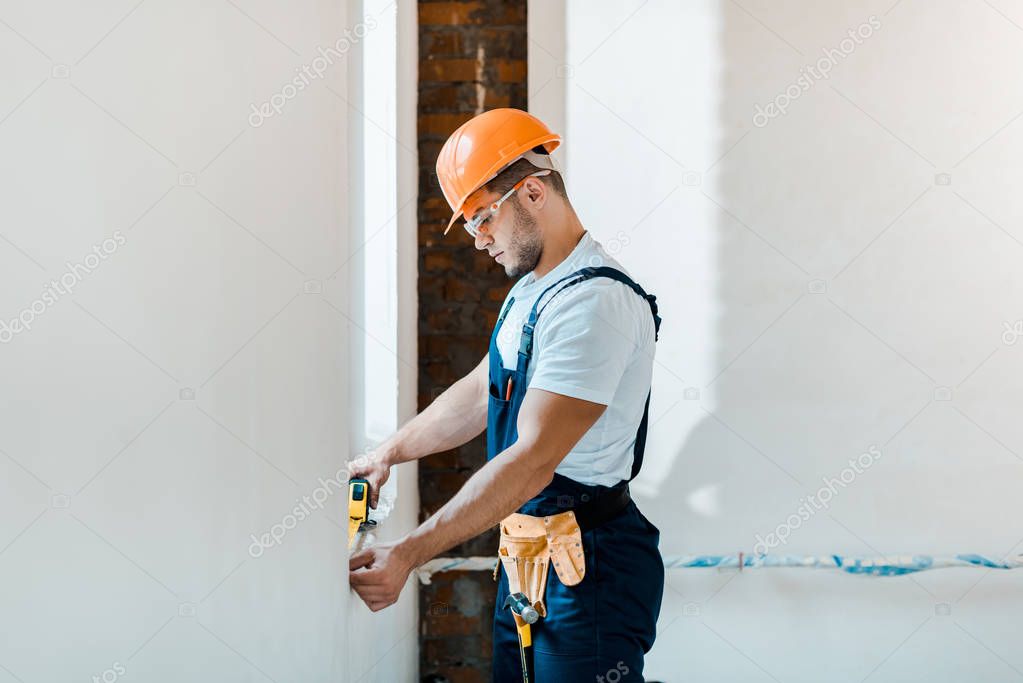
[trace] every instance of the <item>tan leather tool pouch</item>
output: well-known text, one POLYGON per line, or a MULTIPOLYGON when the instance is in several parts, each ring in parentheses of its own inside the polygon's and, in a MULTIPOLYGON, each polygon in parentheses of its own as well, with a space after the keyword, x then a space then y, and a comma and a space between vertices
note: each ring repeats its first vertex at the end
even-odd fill
POLYGON ((572 510, 552 516, 540 517, 514 513, 501 521, 499 556, 509 580, 510 593, 522 592, 542 617, 546 616, 545 593, 549 566, 553 562, 559 580, 566 586, 578 585, 585 577, 585 562, 582 543, 582 535, 572 510))

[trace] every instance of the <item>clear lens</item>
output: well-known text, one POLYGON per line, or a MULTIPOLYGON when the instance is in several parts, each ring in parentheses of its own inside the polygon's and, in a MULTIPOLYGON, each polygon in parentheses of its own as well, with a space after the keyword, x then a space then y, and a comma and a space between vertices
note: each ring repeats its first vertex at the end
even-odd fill
POLYGON ((498 201, 490 205, 487 209, 480 212, 476 217, 466 220, 465 224, 465 228, 470 235, 475 239, 478 234, 479 230, 483 223, 496 213, 500 206, 514 190, 512 190, 498 201))
POLYGON ((465 226, 466 231, 475 239, 479 233, 479 228, 485 220, 489 217, 490 211, 486 211, 473 218, 466 221, 465 226))

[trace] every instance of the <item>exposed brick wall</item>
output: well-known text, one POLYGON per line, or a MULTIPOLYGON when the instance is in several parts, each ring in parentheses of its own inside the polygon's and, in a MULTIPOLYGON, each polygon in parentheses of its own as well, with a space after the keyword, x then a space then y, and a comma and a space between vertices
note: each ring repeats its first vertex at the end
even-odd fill
MULTIPOLYGON (((435 161, 443 143, 452 131, 477 113, 498 107, 527 107, 526 66, 526 0, 477 0, 435 2, 419 0, 418 148, 420 159, 418 219, 419 229, 419 407, 420 411, 453 382, 471 370, 486 352, 488 340, 502 301, 511 284, 503 270, 484 253, 477 252, 465 231, 457 228, 442 236, 451 213, 435 179, 435 161)), ((453 572, 434 576, 432 585, 421 588, 420 666, 423 681, 459 683, 490 682, 491 617, 496 586, 488 572, 453 572)), ((421 519, 425 519, 451 498, 485 459, 485 441, 477 439, 461 448, 420 460, 421 519)), ((451 550, 450 555, 489 555, 495 552, 498 538, 494 530, 451 550)))

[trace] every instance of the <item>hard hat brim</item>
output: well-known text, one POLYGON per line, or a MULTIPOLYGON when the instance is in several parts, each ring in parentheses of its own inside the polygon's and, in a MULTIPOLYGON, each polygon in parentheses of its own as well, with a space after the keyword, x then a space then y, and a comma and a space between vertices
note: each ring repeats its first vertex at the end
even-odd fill
POLYGON ((445 235, 449 232, 451 228, 461 215, 461 208, 454 213, 449 222, 446 228, 443 233, 445 235))
POLYGON ((454 224, 462 215, 465 207, 465 203, 472 195, 511 165, 521 159, 525 159, 538 168, 558 171, 558 165, 551 154, 538 154, 530 150, 522 153, 506 164, 483 183, 469 194, 465 198, 459 206, 454 212, 442 235, 446 235, 454 224))

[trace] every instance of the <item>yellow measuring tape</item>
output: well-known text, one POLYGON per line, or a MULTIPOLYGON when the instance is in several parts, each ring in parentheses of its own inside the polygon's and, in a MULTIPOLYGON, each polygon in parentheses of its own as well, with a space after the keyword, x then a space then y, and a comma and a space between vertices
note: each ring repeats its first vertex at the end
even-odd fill
POLYGON ((349 480, 348 512, 349 516, 348 529, 348 547, 351 548, 361 526, 368 522, 368 504, 370 489, 369 482, 365 479, 358 478, 349 480))

